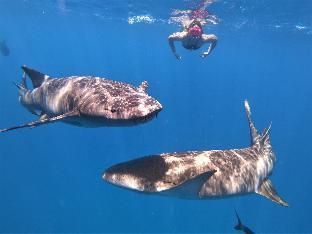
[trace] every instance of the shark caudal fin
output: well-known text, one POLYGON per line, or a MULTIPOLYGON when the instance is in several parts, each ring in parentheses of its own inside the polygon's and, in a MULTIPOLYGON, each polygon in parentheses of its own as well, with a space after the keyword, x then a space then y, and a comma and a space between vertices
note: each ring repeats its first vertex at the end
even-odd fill
POLYGON ((272 182, 268 179, 267 179, 263 181, 257 192, 259 194, 269 199, 274 202, 275 202, 280 205, 288 207, 290 205, 280 197, 277 192, 274 188, 272 182))
POLYGON ((249 104, 247 100, 245 100, 244 103, 245 108, 246 112, 249 125, 250 130, 251 142, 252 145, 258 142, 258 141, 260 137, 260 135, 258 133, 257 129, 255 127, 251 117, 251 113, 249 104))
MULTIPOLYGON (((33 88, 36 88, 40 86, 44 81, 44 80, 50 77, 40 72, 33 69, 29 68, 24 65, 20 68, 22 68, 24 72, 28 75, 32 82, 33 86, 33 88)), ((23 83, 24 81, 25 77, 24 79, 23 77, 23 83)))
POLYGON ((252 145, 257 144, 261 147, 267 147, 271 148, 269 136, 269 132, 271 128, 271 123, 270 123, 269 127, 264 129, 261 135, 260 135, 255 127, 251 117, 251 113, 249 104, 247 100, 246 99, 244 103, 247 116, 250 130, 251 142, 252 145))

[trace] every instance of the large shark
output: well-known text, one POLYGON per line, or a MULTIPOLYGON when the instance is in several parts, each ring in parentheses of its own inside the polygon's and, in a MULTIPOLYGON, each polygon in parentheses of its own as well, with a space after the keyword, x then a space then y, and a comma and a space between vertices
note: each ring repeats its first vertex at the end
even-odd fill
POLYGON ((7 45, 5 40, 1 40, 3 41, 0 41, 0 53, 4 56, 8 56, 10 53, 10 51, 7 45))
POLYGON ((289 206, 277 193, 272 184, 269 177, 272 172, 274 163, 276 159, 270 142, 269 135, 270 127, 264 130, 260 135, 252 122, 249 104, 245 100, 245 107, 249 124, 252 142, 250 147, 241 149, 201 151, 193 151, 181 153, 166 153, 158 155, 147 156, 112 166, 105 171, 102 178, 111 183, 122 187, 147 193, 154 193, 191 199, 218 198, 254 193, 260 194, 277 203, 284 206, 289 206))
POLYGON ((85 76, 76 76, 61 78, 53 78, 22 65, 24 72, 22 84, 16 84, 19 89, 19 100, 22 105, 32 113, 39 116, 39 120, 25 124, 5 129, 0 130, 2 132, 20 128, 36 126, 51 123, 57 121, 61 121, 80 126, 88 127, 111 126, 127 126, 142 123, 152 119, 162 109, 162 105, 158 101, 151 97, 145 92, 148 85, 145 80, 138 88, 128 84, 97 77, 85 76), (32 81, 33 90, 27 89, 26 73, 32 81))

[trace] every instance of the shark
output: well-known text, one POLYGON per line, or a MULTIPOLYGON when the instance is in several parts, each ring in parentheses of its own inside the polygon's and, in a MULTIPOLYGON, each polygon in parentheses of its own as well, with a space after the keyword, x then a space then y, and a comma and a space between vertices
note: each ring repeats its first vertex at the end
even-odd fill
POLYGON ((0 41, 0 53, 4 56, 9 56, 10 52, 10 50, 8 46, 7 45, 5 40, 1 40, 3 41, 0 41))
POLYGON ((252 234, 256 233, 254 232, 249 228, 243 224, 236 210, 235 211, 237 219, 237 225, 234 226, 235 231, 236 230, 239 230, 246 234, 252 234))
POLYGON ((245 108, 249 125, 251 138, 251 145, 247 148, 223 150, 193 151, 183 152, 165 153, 157 155, 151 155, 135 159, 117 164, 110 167, 104 171, 102 178, 109 183, 128 189, 149 194, 156 194, 188 199, 206 199, 225 198, 229 197, 255 193, 261 195, 282 206, 288 206, 288 203, 283 200, 278 194, 269 178, 272 172, 276 157, 272 149, 270 141, 269 133, 271 125, 263 130, 261 134, 256 129, 251 117, 251 113, 249 103, 245 100, 245 108))
POLYGON ((73 76, 61 78, 53 78, 36 70, 23 65, 22 70, 24 71, 21 84, 15 84, 19 90, 19 100, 22 106, 26 108, 31 113, 39 117, 37 120, 24 124, 0 130, 0 132, 4 132, 27 127, 34 127, 60 121, 70 124, 82 127, 121 126, 131 126, 146 122, 152 119, 162 110, 162 106, 158 101, 147 94, 148 82, 144 81, 137 87, 122 82, 110 80, 105 78, 88 76, 73 76), (28 89, 26 80, 28 76, 33 84, 33 89, 28 89))

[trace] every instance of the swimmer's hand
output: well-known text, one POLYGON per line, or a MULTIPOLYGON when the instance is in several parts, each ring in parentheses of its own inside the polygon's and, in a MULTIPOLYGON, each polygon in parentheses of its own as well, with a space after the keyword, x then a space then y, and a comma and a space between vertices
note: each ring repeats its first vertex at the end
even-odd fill
POLYGON ((201 54, 202 59, 203 58, 206 58, 209 54, 209 52, 205 52, 201 54))
POLYGON ((176 59, 181 60, 181 56, 175 53, 174 56, 175 54, 176 59))

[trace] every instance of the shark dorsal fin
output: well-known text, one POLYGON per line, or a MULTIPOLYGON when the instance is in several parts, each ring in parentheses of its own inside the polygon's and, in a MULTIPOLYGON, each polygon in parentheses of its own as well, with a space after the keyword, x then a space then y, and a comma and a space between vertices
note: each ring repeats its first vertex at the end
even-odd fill
POLYGON ((138 88, 141 92, 145 92, 149 85, 147 81, 143 81, 138 88))
POLYGON ((251 139, 251 144, 253 145, 258 142, 258 141, 260 137, 260 135, 258 133, 257 129, 255 127, 251 117, 251 113, 249 104, 247 100, 245 100, 244 103, 247 116, 249 124, 251 139))
POLYGON ((33 69, 29 68, 24 65, 23 64, 22 68, 24 72, 28 75, 32 82, 33 86, 33 88, 37 88, 43 83, 46 78, 48 78, 48 76, 40 72, 33 69))
POLYGON ((257 192, 259 194, 266 197, 267 198, 274 202, 278 203, 280 205, 289 207, 288 203, 283 200, 278 194, 274 188, 272 183, 269 179, 265 179, 262 183, 257 192))

